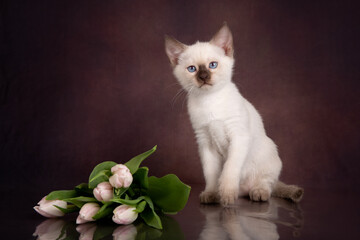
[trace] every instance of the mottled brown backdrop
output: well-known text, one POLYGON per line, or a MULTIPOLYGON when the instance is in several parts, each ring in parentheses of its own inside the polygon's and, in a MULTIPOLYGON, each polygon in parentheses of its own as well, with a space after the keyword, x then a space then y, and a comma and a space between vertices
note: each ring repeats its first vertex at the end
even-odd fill
POLYGON ((1 1, 1 30, 0 135, 1 183, 11 192, 18 186, 42 186, 44 194, 51 189, 68 188, 86 180, 90 171, 97 163, 107 160, 123 162, 157 144, 159 150, 143 164, 150 168, 150 174, 159 176, 175 172, 185 183, 204 183, 193 133, 187 116, 185 95, 175 96, 180 89, 172 75, 172 71, 164 51, 164 34, 172 35, 188 45, 197 40, 208 41, 226 20, 233 31, 236 63, 233 79, 244 96, 254 104, 263 117, 268 135, 275 140, 284 163, 282 179, 290 183, 296 183, 306 187, 352 186, 360 184, 360 146, 359 132, 360 58, 359 9, 355 1, 132 1, 15 1, 1 1))

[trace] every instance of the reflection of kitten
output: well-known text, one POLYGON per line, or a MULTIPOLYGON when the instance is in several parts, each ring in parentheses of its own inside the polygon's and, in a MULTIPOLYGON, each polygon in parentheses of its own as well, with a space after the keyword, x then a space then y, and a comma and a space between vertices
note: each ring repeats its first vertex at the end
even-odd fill
POLYGON ((303 224, 302 212, 297 205, 279 198, 274 198, 265 203, 259 203, 255 204, 245 199, 241 199, 236 206, 223 208, 215 205, 204 205, 199 209, 205 216, 206 222, 200 235, 199 239, 205 239, 209 240, 214 239, 218 240, 225 239, 279 239, 280 237, 277 228, 277 226, 285 227, 292 231, 293 236, 295 237, 300 235, 303 224), (280 215, 280 210, 282 214, 280 215))
POLYGON ((268 213, 266 208, 269 208, 269 204, 265 203, 258 203, 261 204, 266 204, 263 210, 256 210, 250 213, 253 216, 247 216, 242 213, 243 210, 246 214, 249 210, 243 207, 240 202, 240 206, 221 208, 211 205, 205 205, 199 209, 205 216, 206 221, 202 231, 199 237, 199 240, 221 240, 229 239, 233 240, 242 239, 262 239, 275 240, 280 238, 277 229, 277 225, 273 222, 272 215, 268 213))
POLYGON ((198 42, 192 45, 188 46, 170 37, 166 37, 165 44, 167 54, 173 67, 174 74, 182 86, 188 93, 188 109, 199 147, 199 151, 206 182, 206 187, 199 197, 202 203, 220 202, 225 205, 232 204, 241 195, 249 195, 253 201, 267 201, 271 194, 299 201, 302 196, 303 190, 295 186, 289 186, 277 181, 282 167, 275 143, 266 135, 261 117, 253 105, 243 98, 235 85, 231 80, 234 61, 233 54, 233 44, 232 35, 226 23, 213 38, 210 42, 198 42))

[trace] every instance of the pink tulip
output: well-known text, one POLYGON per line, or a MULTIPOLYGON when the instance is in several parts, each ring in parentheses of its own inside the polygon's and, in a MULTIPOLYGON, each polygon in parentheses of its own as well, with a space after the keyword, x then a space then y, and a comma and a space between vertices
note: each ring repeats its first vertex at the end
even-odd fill
POLYGON ((113 197, 113 188, 109 182, 103 182, 99 184, 98 184, 96 188, 93 191, 93 193, 96 199, 99 201, 109 202, 113 197))
POLYGON ((77 224, 81 224, 86 222, 95 221, 93 218, 94 215, 99 211, 100 207, 97 203, 85 203, 80 210, 78 217, 77 216, 76 222, 77 224))
POLYGON ((54 206, 54 205, 58 206, 62 208, 67 208, 67 204, 65 201, 59 200, 46 200, 46 196, 41 199, 38 204, 40 206, 35 206, 34 209, 36 211, 40 214, 46 217, 51 218, 62 216, 65 214, 61 211, 61 210, 54 206))
POLYGON ((130 171, 126 165, 122 164, 118 164, 116 165, 111 168, 111 172, 114 173, 119 170, 129 171, 130 173, 130 171))
POLYGON ((133 180, 133 179, 132 175, 130 171, 125 165, 121 164, 118 164, 111 168, 111 171, 113 174, 109 179, 110 184, 114 187, 117 188, 122 188, 122 187, 126 188, 130 186, 133 180))
POLYGON ((114 214, 112 219, 115 223, 122 224, 130 224, 136 220, 138 216, 138 213, 134 211, 137 210, 135 209, 137 208, 126 205, 121 205, 117 207, 116 207, 113 212, 114 214))

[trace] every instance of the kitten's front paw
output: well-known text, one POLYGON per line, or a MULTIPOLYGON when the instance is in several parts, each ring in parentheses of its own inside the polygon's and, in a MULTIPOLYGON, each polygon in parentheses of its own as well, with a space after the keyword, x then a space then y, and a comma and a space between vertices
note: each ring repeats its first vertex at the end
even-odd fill
POLYGON ((228 206, 234 204, 235 202, 238 198, 238 191, 235 189, 223 189, 219 191, 220 197, 220 203, 224 206, 228 206))
POLYGON ((251 190, 250 189, 249 195, 250 199, 254 201, 268 201, 268 200, 270 197, 270 193, 269 191, 262 188, 256 188, 251 190))
POLYGON ((212 192, 204 191, 200 194, 199 198, 200 196, 200 202, 204 204, 220 203, 219 202, 219 196, 217 192, 212 192))

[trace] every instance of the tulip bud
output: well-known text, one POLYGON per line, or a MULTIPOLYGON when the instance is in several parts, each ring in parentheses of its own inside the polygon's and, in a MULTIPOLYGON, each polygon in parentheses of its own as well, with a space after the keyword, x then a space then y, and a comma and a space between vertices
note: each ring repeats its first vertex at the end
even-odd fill
POLYGON ((122 224, 130 224, 136 220, 138 216, 138 213, 134 211, 137 210, 135 209, 137 208, 126 205, 121 205, 114 209, 113 214, 114 212, 113 218, 112 218, 115 223, 122 224))
POLYGON ((111 168, 111 171, 113 174, 109 179, 110 184, 114 187, 116 188, 120 188, 122 187, 126 188, 130 186, 133 180, 133 177, 130 171, 125 165, 121 164, 118 164, 111 168))
POLYGON ((99 184, 98 184, 96 188, 93 191, 93 193, 96 199, 99 201, 109 202, 113 197, 113 188, 109 182, 103 182, 99 184))
POLYGON ((99 211, 100 207, 97 203, 85 203, 80 210, 79 214, 76 220, 76 224, 80 224, 91 221, 95 221, 93 218, 94 215, 99 211))
POLYGON ((67 208, 67 204, 65 201, 59 200, 46 200, 46 196, 41 199, 38 204, 40 206, 35 206, 34 209, 36 211, 40 214, 46 217, 51 218, 62 216, 65 214, 61 211, 61 210, 54 206, 54 205, 58 206, 62 208, 67 208))

